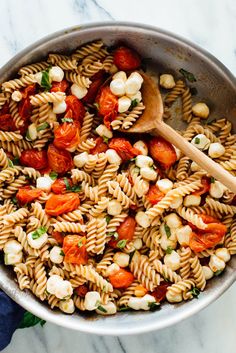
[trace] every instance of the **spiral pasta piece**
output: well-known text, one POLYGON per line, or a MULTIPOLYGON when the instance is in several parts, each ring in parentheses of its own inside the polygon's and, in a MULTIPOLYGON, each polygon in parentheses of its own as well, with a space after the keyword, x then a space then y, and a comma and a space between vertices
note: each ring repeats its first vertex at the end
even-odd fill
POLYGON ((206 280, 203 271, 202 267, 199 260, 197 256, 196 256, 190 260, 193 277, 197 288, 198 288, 202 291, 203 291, 206 285, 206 280))
POLYGON ((65 97, 65 93, 63 92, 43 92, 30 97, 30 103, 34 106, 40 106, 47 103, 57 103, 62 101, 65 97))
POLYGON ((67 232, 76 233, 80 233, 85 231, 86 227, 85 225, 81 225, 81 223, 71 222, 64 221, 60 222, 57 222, 53 224, 54 230, 60 232, 67 232))
POLYGON ((183 246, 180 250, 180 268, 179 273, 180 271, 180 277, 181 275, 182 279, 186 279, 190 277, 191 271, 191 267, 190 260, 192 256, 192 252, 190 248, 189 247, 185 248, 183 246))
POLYGON ((205 229, 207 227, 206 225, 200 217, 191 210, 187 208, 183 207, 179 207, 176 211, 181 217, 197 227, 197 228, 201 229, 205 229))
POLYGON ((169 106, 173 104, 178 97, 184 92, 185 86, 184 82, 182 80, 178 80, 176 83, 175 87, 166 95, 165 100, 164 99, 165 104, 169 106))
POLYGON ((207 206, 209 206, 209 208, 215 211, 220 213, 221 214, 229 214, 234 215, 236 211, 236 206, 234 206, 226 204, 220 202, 215 200, 208 196, 205 201, 207 206))
POLYGON ((134 205, 135 204, 132 200, 132 199, 127 196, 121 189, 119 183, 115 181, 109 181, 107 182, 108 188, 108 192, 115 198, 119 201, 124 208, 128 208, 130 205, 134 205))
POLYGON ((191 89, 187 88, 182 92, 182 112, 183 120, 189 123, 191 121, 192 117, 192 99, 191 95, 190 90, 191 89))
POLYGON ((177 282, 181 281, 181 277, 174 271, 157 259, 158 254, 157 252, 157 255, 155 251, 151 251, 149 255, 150 257, 150 261, 151 265, 160 275, 166 279, 171 282, 177 283, 177 282))
POLYGON ((60 67, 62 69, 66 71, 69 70, 75 70, 77 67, 77 63, 75 59, 72 59, 63 55, 57 54, 49 54, 48 62, 54 65, 56 65, 60 67))
POLYGON ((2 83, 2 90, 3 88, 4 92, 8 92, 12 93, 14 91, 22 88, 32 84, 36 82, 36 80, 33 74, 29 74, 22 77, 2 83))
POLYGON ((67 71, 65 76, 68 81, 76 84, 81 87, 89 88, 90 84, 91 84, 91 80, 87 77, 83 76, 84 75, 74 73, 69 71, 67 71))
POLYGON ((140 116, 145 108, 145 106, 140 101, 137 106, 132 109, 129 113, 127 113, 123 120, 121 128, 127 130, 125 129, 129 129, 136 121, 140 116))

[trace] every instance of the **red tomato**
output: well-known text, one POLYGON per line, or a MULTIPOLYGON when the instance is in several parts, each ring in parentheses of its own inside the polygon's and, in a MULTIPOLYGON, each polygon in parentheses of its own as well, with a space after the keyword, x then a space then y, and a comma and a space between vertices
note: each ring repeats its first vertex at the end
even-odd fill
POLYGON ((25 166, 34 168, 38 170, 40 170, 46 168, 48 165, 47 155, 46 151, 40 151, 32 149, 28 150, 23 151, 20 157, 20 163, 25 166))
POLYGON ((65 256, 64 261, 68 263, 79 264, 77 265, 83 264, 83 265, 87 263, 88 257, 86 248, 85 243, 86 245, 86 238, 78 235, 68 235, 64 237, 63 245, 63 249, 65 256))
POLYGON ((26 98, 30 96, 35 94, 36 92, 36 84, 32 84, 26 87, 21 91, 23 98, 26 98))
POLYGON ((104 75, 94 80, 90 85, 88 89, 88 91, 86 95, 82 100, 84 103, 88 104, 92 104, 95 100, 96 97, 99 90, 99 89, 103 83, 104 79, 104 75))
POLYGON ((1 115, 2 115, 10 113, 9 112, 9 104, 6 102, 2 107, 1 111, 0 109, 1 115))
POLYGON ((21 100, 18 106, 18 112, 22 119, 23 123, 23 125, 21 125, 19 131, 20 129, 21 134, 25 134, 27 130, 29 124, 29 120, 32 112, 32 107, 30 103, 30 99, 27 97, 21 100))
POLYGON ((110 283, 111 283, 114 288, 126 288, 131 285, 131 284, 134 280, 134 277, 132 273, 124 269, 120 268, 114 275, 110 275, 109 278, 110 283))
POLYGON ((117 48, 114 53, 114 64, 119 68, 117 69, 126 71, 130 70, 134 70, 140 67, 141 63, 141 60, 137 52, 134 50, 124 46, 120 46, 122 47, 117 48))
POLYGON ((98 104, 98 111, 100 115, 105 116, 109 116, 112 114, 116 115, 118 110, 118 99, 111 91, 109 86, 104 86, 106 87, 102 87, 96 99, 96 103, 98 104))
POLYGON ((62 214, 65 213, 70 212, 76 209, 77 209, 80 204, 80 202, 79 195, 75 193, 68 193, 66 194, 61 194, 57 195, 53 194, 50 197, 46 202, 45 209, 46 213, 53 216, 57 216, 62 214))
MULTIPOLYGON (((65 193, 67 189, 66 190, 65 178, 57 178, 59 179, 55 180, 51 187, 52 192, 56 194, 61 194, 65 193)), ((70 187, 73 185, 71 180, 67 178, 66 178, 68 183, 70 187)))
POLYGON ((210 190, 210 178, 209 178, 205 176, 204 175, 201 179, 201 181, 202 187, 198 190, 192 193, 194 195, 199 195, 199 196, 206 193, 210 190))
POLYGON ((189 245, 192 250, 196 252, 200 252, 209 248, 211 248, 217 245, 223 238, 226 233, 227 229, 225 225, 221 223, 209 223, 206 229, 196 231, 191 234, 190 239, 189 245))
POLYGON ((96 144, 94 148, 90 150, 90 154, 96 154, 100 153, 105 152, 108 150, 108 145, 104 142, 102 137, 99 137, 95 140, 96 144))
POLYGON ((131 241, 133 238, 136 225, 136 222, 134 218, 130 216, 127 216, 125 220, 121 223, 119 227, 117 228, 118 238, 117 240, 113 239, 109 241, 109 246, 111 246, 113 248, 117 248, 117 244, 119 241, 125 239, 123 240, 131 241))
POLYGON ((114 149, 119 155, 122 159, 124 161, 126 161, 131 159, 140 154, 140 151, 132 146, 129 141, 124 138, 113 138, 109 143, 109 148, 114 149))
POLYGON ((88 291, 88 287, 85 285, 82 285, 78 286, 76 289, 75 287, 75 291, 78 295, 79 296, 83 298, 84 298, 86 294, 88 291))
POLYGON ((0 126, 1 130, 6 131, 15 131, 16 129, 16 127, 14 122, 10 114, 4 114, 0 115, 0 126))
POLYGON ((20 205, 24 205, 30 202, 31 202, 36 199, 42 194, 42 190, 36 189, 32 189, 29 187, 22 187, 24 188, 19 188, 18 193, 17 191, 16 197, 20 205))
POLYGON ((53 144, 50 144, 48 148, 47 154, 48 158, 48 162, 51 169, 58 173, 63 174, 72 169, 73 165, 73 161, 71 155, 68 151, 62 150, 57 149, 53 144))
POLYGON ((57 241, 59 245, 62 245, 63 243, 64 238, 61 232, 55 231, 52 232, 52 237, 57 241))
POLYGON ((80 139, 80 127, 79 123, 76 121, 72 123, 64 122, 66 123, 64 123, 54 130, 54 139, 53 143, 57 148, 62 149, 68 149, 68 150, 72 149, 72 150, 78 146, 80 139))
POLYGON ((149 187, 148 194, 147 192, 146 197, 151 204, 154 205, 161 201, 165 194, 159 190, 159 189, 156 185, 152 185, 149 187))
POLYGON ((154 137, 150 139, 149 146, 149 151, 153 159, 161 164, 161 166, 167 169, 173 165, 176 161, 177 159, 175 150, 173 146, 167 141, 163 138, 158 136, 159 137, 154 137))
POLYGON ((67 89, 69 85, 67 81, 65 80, 60 81, 62 82, 53 82, 52 84, 52 88, 51 86, 50 92, 65 92, 67 89))
MULTIPOLYGON (((211 216, 204 214, 199 214, 198 216, 202 219, 205 224, 221 224, 221 222, 215 218, 211 216)), ((193 230, 198 230, 200 233, 201 231, 205 232, 205 230, 198 229, 196 226, 189 222, 188 223, 193 230)))
MULTIPOLYGON (((72 95, 68 95, 65 100, 67 106, 66 110, 68 113, 71 109, 73 119, 80 122, 81 124, 83 121, 83 119, 85 115, 85 109, 83 104, 76 96, 72 95)), ((65 117, 70 117, 66 115, 65 115, 65 117)))
POLYGON ((158 285, 152 293, 149 293, 153 296, 154 296, 157 302, 160 302, 165 299, 166 295, 167 289, 170 285, 170 283, 164 281, 159 284, 161 285, 158 285))

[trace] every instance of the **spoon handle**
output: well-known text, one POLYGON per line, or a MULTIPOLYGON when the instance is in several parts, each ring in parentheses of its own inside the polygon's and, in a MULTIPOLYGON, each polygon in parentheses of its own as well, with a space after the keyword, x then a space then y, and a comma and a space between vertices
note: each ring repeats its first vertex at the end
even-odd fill
POLYGON ((161 136, 171 143, 179 149, 188 157, 195 162, 203 169, 216 179, 226 186, 229 190, 236 194, 236 178, 233 176, 217 163, 215 162, 201 151, 194 146, 185 139, 172 128, 168 125, 163 122, 157 122, 156 127, 152 132, 152 134, 161 136))

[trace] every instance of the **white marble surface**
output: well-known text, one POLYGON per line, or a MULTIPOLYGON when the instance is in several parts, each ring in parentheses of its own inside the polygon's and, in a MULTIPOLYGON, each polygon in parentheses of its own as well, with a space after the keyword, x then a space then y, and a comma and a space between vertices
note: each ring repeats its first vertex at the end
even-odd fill
MULTIPOLYGON (((205 48, 222 61, 232 72, 236 75, 236 47, 235 34, 236 4, 235 0, 171 0, 167 1, 155 0, 27 0, 0 0, 0 67, 19 51, 36 40, 48 34, 66 27, 94 21, 115 20, 123 20, 139 22, 150 24, 172 31, 189 39, 205 48)), ((118 353, 124 352, 131 353, 163 353, 180 353, 184 352, 199 353, 205 352, 210 353, 234 353, 236 349, 236 308, 235 304, 236 284, 215 303, 197 315, 173 327, 161 331, 143 335, 124 337, 104 337, 84 334, 64 329, 48 323, 43 328, 39 327, 17 331, 10 346, 3 351, 7 353, 31 353, 54 352, 59 353, 70 352, 103 353, 107 352, 118 353)))

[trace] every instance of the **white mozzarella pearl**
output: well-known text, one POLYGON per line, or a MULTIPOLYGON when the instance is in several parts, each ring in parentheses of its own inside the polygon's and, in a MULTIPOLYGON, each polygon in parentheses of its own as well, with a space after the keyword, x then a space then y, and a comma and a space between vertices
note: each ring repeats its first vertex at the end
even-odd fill
POLYGON ((4 253, 7 253, 16 254, 22 251, 23 248, 21 244, 17 241, 13 239, 14 240, 10 240, 6 242, 3 249, 4 253))
POLYGON ((146 180, 142 180, 142 182, 139 181, 141 180, 135 180, 134 185, 134 190, 138 197, 142 197, 144 195, 148 193, 149 187, 149 182, 146 180))
POLYGON ((138 224, 142 227, 144 228, 148 228, 149 227, 151 222, 150 223, 149 217, 142 211, 140 211, 136 213, 135 219, 138 224))
POLYGON ((217 142, 213 143, 211 143, 209 147, 208 154, 211 158, 218 158, 222 156, 225 152, 225 148, 221 143, 217 142))
POLYGON ((160 191, 166 194, 168 192, 173 188, 173 182, 171 180, 167 179, 161 179, 156 182, 156 186, 158 187, 160 191))
POLYGON ((120 79, 124 82, 127 80, 127 76, 125 72, 123 71, 119 71, 117 72, 113 75, 113 79, 120 79))
POLYGON ((88 161, 88 153, 86 152, 84 152, 79 154, 75 156, 74 156, 73 160, 76 167, 78 168, 82 168, 88 161))
POLYGON ((64 76, 64 71, 58 66, 53 66, 49 71, 49 76, 51 80, 51 81, 60 82, 63 80, 64 76))
POLYGON ((85 87, 80 86, 74 83, 71 87, 71 93, 79 99, 81 99, 87 95, 88 91, 89 90, 85 87))
POLYGON ((32 141, 36 140, 38 136, 36 125, 33 123, 29 125, 27 132, 26 139, 32 141))
POLYGON ((112 302, 108 302, 107 304, 102 304, 101 307, 105 310, 96 309, 96 312, 101 315, 112 315, 116 314, 117 310, 117 309, 116 305, 112 302))
POLYGON ((209 266, 213 272, 221 271, 224 270, 225 266, 225 262, 217 256, 214 254, 210 256, 209 266))
POLYGON ((124 96, 118 99, 118 111, 119 113, 123 113, 127 111, 129 108, 131 104, 131 99, 125 96, 124 96))
POLYGON ((53 103, 53 112, 56 114, 61 114, 65 112, 67 107, 65 100, 62 100, 62 101, 55 103, 53 103))
POLYGON ((217 250, 216 248, 215 255, 225 262, 228 262, 229 261, 231 257, 228 249, 226 248, 218 248, 217 250))
POLYGON ((142 101, 142 96, 141 91, 138 91, 136 94, 132 95, 126 95, 132 100, 130 101, 137 100, 138 102, 138 103, 142 101))
POLYGON ((143 310, 147 311, 150 310, 150 304, 152 303, 156 303, 156 302, 155 298, 151 295, 149 294, 148 294, 144 295, 144 296, 139 299, 141 299, 140 302, 140 309, 143 310))
POLYGON ((121 267, 125 268, 126 267, 130 264, 129 263, 130 258, 128 254, 122 252, 118 252, 114 254, 113 260, 114 262, 121 267))
POLYGON ((65 313, 70 314, 74 313, 75 309, 75 307, 74 303, 72 299, 68 299, 70 300, 61 301, 59 302, 59 306, 60 310, 64 312, 65 313))
POLYGON ((56 290, 57 287, 59 282, 63 282, 63 278, 61 276, 57 275, 53 275, 49 277, 47 281, 46 288, 47 292, 51 294, 55 294, 56 290))
POLYGON ((95 129, 95 130, 99 136, 103 137, 107 137, 109 139, 113 137, 113 135, 112 131, 108 129, 105 125, 101 124, 95 129))
POLYGON ((175 209, 176 209, 181 206, 183 202, 183 197, 181 196, 177 196, 179 197, 174 198, 170 205, 170 208, 175 209))
POLYGON ((17 90, 13 92, 11 96, 12 100, 16 102, 17 102, 21 101, 23 97, 22 98, 22 93, 19 91, 17 90))
POLYGON ((132 72, 129 77, 128 79, 134 79, 138 81, 136 82, 139 82, 142 86, 143 81, 143 77, 142 76, 139 72, 135 71, 136 72, 132 72))
POLYGON ((43 247, 46 243, 48 239, 48 234, 46 232, 37 238, 38 239, 33 239, 33 233, 35 232, 31 232, 27 234, 27 239, 30 246, 35 249, 39 249, 43 247))
POLYGON ((107 277, 111 275, 113 275, 119 271, 120 269, 119 265, 116 263, 112 263, 114 264, 109 265, 106 270, 106 277, 107 277))
POLYGON ((164 262, 168 267, 174 271, 178 270, 180 267, 180 258, 179 254, 175 251, 173 250, 170 254, 166 254, 164 258, 164 262))
POLYGON ((115 200, 110 200, 112 201, 109 201, 107 209, 107 213, 110 215, 115 216, 121 214, 122 208, 122 207, 119 201, 115 200))
POLYGON ((73 290, 72 286, 70 282, 66 280, 64 280, 59 282, 58 283, 58 284, 55 291, 55 296, 59 299, 65 299, 69 297, 73 294, 73 290))
POLYGON ((105 153, 107 157, 109 163, 112 164, 120 165, 122 162, 122 160, 116 151, 112 149, 108 149, 105 153))
POLYGON ((41 85, 42 76, 42 72, 39 72, 35 74, 34 77, 35 81, 40 85, 41 85))
POLYGON ((125 90, 126 94, 130 96, 131 95, 135 95, 140 89, 142 84, 140 80, 135 77, 131 77, 130 79, 129 77, 125 83, 125 90))
POLYGON ((177 303, 182 301, 183 300, 182 293, 179 293, 173 294, 169 291, 167 291, 166 296, 166 300, 167 298, 168 302, 173 303, 177 303))
POLYGON ((216 198, 221 198, 226 190, 227 188, 222 184, 218 181, 215 181, 210 184, 210 186, 209 193, 211 197, 216 198))
POLYGON ((142 248, 143 244, 142 240, 139 238, 137 240, 136 238, 133 242, 133 245, 136 250, 140 250, 142 248))
POLYGON ((157 172, 153 169, 152 169, 149 167, 144 167, 140 169, 140 175, 144 178, 148 180, 152 180, 152 181, 156 180, 157 176, 157 172))
POLYGON ((166 89, 171 89, 175 87, 175 82, 174 77, 170 74, 162 74, 160 77, 160 86, 166 89))
POLYGON ((147 145, 144 141, 140 140, 138 140, 138 141, 134 143, 133 147, 138 149, 141 153, 142 155, 147 156, 148 154, 148 149, 147 145))
POLYGON ((4 256, 4 264, 7 265, 15 265, 22 262, 23 258, 23 252, 21 251, 15 254, 16 253, 5 253, 4 256))
POLYGON ((110 89, 113 94, 120 97, 125 95, 125 82, 120 78, 115 78, 117 79, 113 79, 110 84, 110 89))
POLYGON ((59 264, 63 262, 64 256, 62 254, 62 248, 58 246, 54 246, 50 251, 49 257, 50 255, 50 260, 54 263, 59 264))
POLYGON ((36 180, 36 188, 40 189, 46 192, 50 192, 51 188, 51 184, 52 185, 54 181, 48 176, 43 176, 45 177, 38 177, 36 180))
POLYGON ((199 134, 197 135, 192 139, 191 144, 192 144, 197 148, 201 150, 205 150, 208 149, 208 148, 210 144, 210 140, 203 134, 199 134))
POLYGON ((138 155, 135 159, 135 163, 137 167, 142 168, 147 167, 151 167, 153 164, 153 159, 151 157, 143 155, 138 155))
POLYGON ((202 266, 203 273, 206 280, 207 280, 211 279, 214 275, 214 272, 207 266, 202 266))
POLYGON ((208 118, 210 112, 208 107, 205 103, 199 102, 201 103, 196 103, 198 104, 193 105, 192 110, 193 114, 199 117, 204 119, 208 118))
POLYGON ((174 213, 172 213, 166 216, 165 217, 165 221, 167 225, 171 228, 178 228, 182 226, 181 218, 176 214, 174 213))
POLYGON ((101 299, 100 294, 96 291, 89 291, 91 292, 87 292, 85 296, 84 307, 85 305, 86 310, 92 311, 96 309, 100 305, 101 299))
POLYGON ((192 235, 192 230, 190 226, 188 225, 181 227, 176 230, 176 234, 178 242, 183 246, 187 246, 189 245, 190 237, 191 233, 192 235))
POLYGON ((190 167, 191 171, 196 172, 201 170, 201 169, 198 165, 197 163, 193 162, 192 162, 190 167))
POLYGON ((201 201, 201 196, 197 195, 186 195, 184 199, 184 203, 183 203, 185 207, 198 206, 200 205, 201 201))

